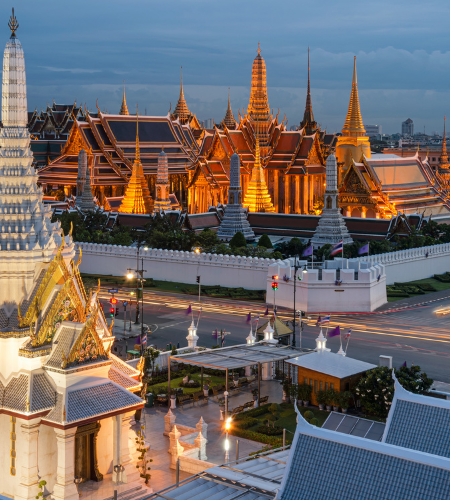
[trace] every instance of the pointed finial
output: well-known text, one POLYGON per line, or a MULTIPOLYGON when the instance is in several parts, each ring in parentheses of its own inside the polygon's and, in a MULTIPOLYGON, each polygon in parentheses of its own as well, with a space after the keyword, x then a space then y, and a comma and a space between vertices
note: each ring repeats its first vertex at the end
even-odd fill
POLYGON ((126 102, 125 89, 125 80, 123 80, 123 98, 121 108, 119 112, 120 115, 129 115, 129 114, 126 102))
POLYGON ((259 56, 261 54, 260 43, 259 41, 258 43, 258 49, 257 52, 259 56))
POLYGON ((9 20, 8 25, 12 33, 11 36, 11 38, 15 38, 16 37, 15 33, 17 30, 19 26, 19 23, 18 23, 14 13, 14 8, 12 8, 12 15, 9 20))
POLYGON ((356 56, 354 56, 354 60, 353 77, 353 81, 352 79, 353 84, 357 85, 357 79, 356 62, 356 56))
POLYGON ((181 93, 179 94, 183 93, 183 80, 182 65, 181 67, 181 93))
POLYGON ((136 124, 136 144, 135 161, 136 163, 140 163, 140 156, 139 137, 139 125, 138 120, 139 116, 138 105, 137 105, 136 124))

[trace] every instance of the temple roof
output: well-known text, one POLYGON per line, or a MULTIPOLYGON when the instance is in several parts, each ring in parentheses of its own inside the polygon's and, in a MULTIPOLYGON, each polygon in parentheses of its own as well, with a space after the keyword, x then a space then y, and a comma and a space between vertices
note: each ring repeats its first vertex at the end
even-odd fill
POLYGON ((123 97, 121 107, 119 113, 119 115, 129 115, 129 114, 126 102, 125 89, 125 84, 124 82, 123 91, 123 97))
POLYGON ((233 130, 235 129, 237 124, 235 119, 231 108, 230 97, 230 91, 229 89, 228 101, 228 105, 226 113, 224 118, 222 122, 222 126, 226 126, 229 129, 233 130))
POLYGON ((342 135, 349 137, 362 137, 366 136, 366 132, 363 123, 360 110, 357 82, 356 63, 356 55, 354 61, 352 85, 352 88, 347 115, 344 126, 342 130, 342 135))
POLYGON ((309 46, 308 49, 308 69, 307 88, 307 92, 305 110, 303 119, 300 125, 301 128, 305 128, 305 132, 309 135, 313 133, 317 128, 317 124, 314 119, 314 116, 312 107, 310 87, 310 76, 309 53, 309 46))
POLYGON ((178 101, 172 116, 173 119, 178 119, 182 124, 186 124, 189 120, 192 115, 187 105, 184 95, 183 87, 183 83, 182 66, 181 68, 181 82, 180 93, 178 101))

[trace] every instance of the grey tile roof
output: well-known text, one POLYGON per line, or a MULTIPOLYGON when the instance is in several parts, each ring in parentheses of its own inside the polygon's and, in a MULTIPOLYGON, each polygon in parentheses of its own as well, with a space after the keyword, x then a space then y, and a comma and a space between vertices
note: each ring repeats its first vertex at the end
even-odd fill
POLYGON ((82 330, 71 327, 64 326, 61 330, 57 337, 53 343, 54 347, 53 351, 46 365, 55 368, 61 368, 62 360, 62 353, 67 357, 69 353, 73 344, 82 330))
POLYGON ((56 392, 53 388, 45 373, 36 373, 38 374, 33 374, 31 390, 30 405, 30 411, 33 412, 42 410, 54 407, 56 400, 56 392))
POLYGON ((62 422, 63 420, 63 405, 64 407, 63 398, 64 398, 63 394, 59 393, 57 393, 55 406, 51 412, 45 417, 45 421, 46 420, 57 422, 62 422))
POLYGON ((12 378, 5 388, 3 392, 3 399, 2 404, 3 408, 25 412, 26 408, 28 388, 28 383, 29 375, 24 374, 20 374, 18 377, 12 378))
POLYGON ((413 452, 414 456, 411 460, 390 454, 394 448, 380 443, 370 442, 374 449, 358 447, 358 441, 370 443, 357 437, 345 436, 352 444, 332 440, 333 431, 321 431, 328 434, 327 439, 302 433, 297 430, 298 438, 295 447, 291 449, 292 459, 279 500, 324 500, 335 499, 358 500, 432 500, 448 498, 450 489, 450 470, 416 461, 418 456, 413 452), (384 448, 384 452, 377 451, 384 448))
POLYGON ((138 386, 140 382, 127 376, 118 370, 113 366, 112 365, 108 373, 108 376, 112 381, 125 388, 128 389, 132 387, 138 386))
POLYGON ((118 387, 109 381, 108 383, 74 391, 68 392, 68 405, 66 418, 68 422, 84 419, 141 403, 142 399, 134 395, 128 391, 118 387))
POLYGON ((450 458, 450 408, 444 408, 435 406, 428 404, 421 404, 416 402, 397 399, 393 408, 393 413, 386 435, 385 442, 390 444, 450 458))
POLYGON ((113 354, 111 352, 110 358, 113 362, 113 366, 120 371, 130 376, 136 375, 136 374, 140 372, 135 368, 122 360, 113 354))

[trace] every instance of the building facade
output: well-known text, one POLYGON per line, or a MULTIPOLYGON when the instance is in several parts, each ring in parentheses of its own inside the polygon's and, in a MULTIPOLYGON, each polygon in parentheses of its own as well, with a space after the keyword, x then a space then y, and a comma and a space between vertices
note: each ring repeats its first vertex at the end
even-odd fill
POLYGON ((403 122, 402 123, 402 136, 408 137, 412 137, 414 134, 414 123, 412 119, 409 118, 403 122))

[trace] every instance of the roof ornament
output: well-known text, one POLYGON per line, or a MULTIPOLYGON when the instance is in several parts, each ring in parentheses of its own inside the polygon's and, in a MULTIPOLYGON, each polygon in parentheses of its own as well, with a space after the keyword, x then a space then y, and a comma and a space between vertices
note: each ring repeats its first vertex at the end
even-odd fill
POLYGON ((259 56, 261 55, 260 42, 258 42, 258 48, 257 52, 259 56))
POLYGON ((15 38, 16 36, 15 32, 16 32, 19 26, 19 24, 16 17, 15 16, 14 12, 14 8, 12 8, 12 15, 9 20, 8 25, 12 33, 11 36, 11 38, 15 38))

